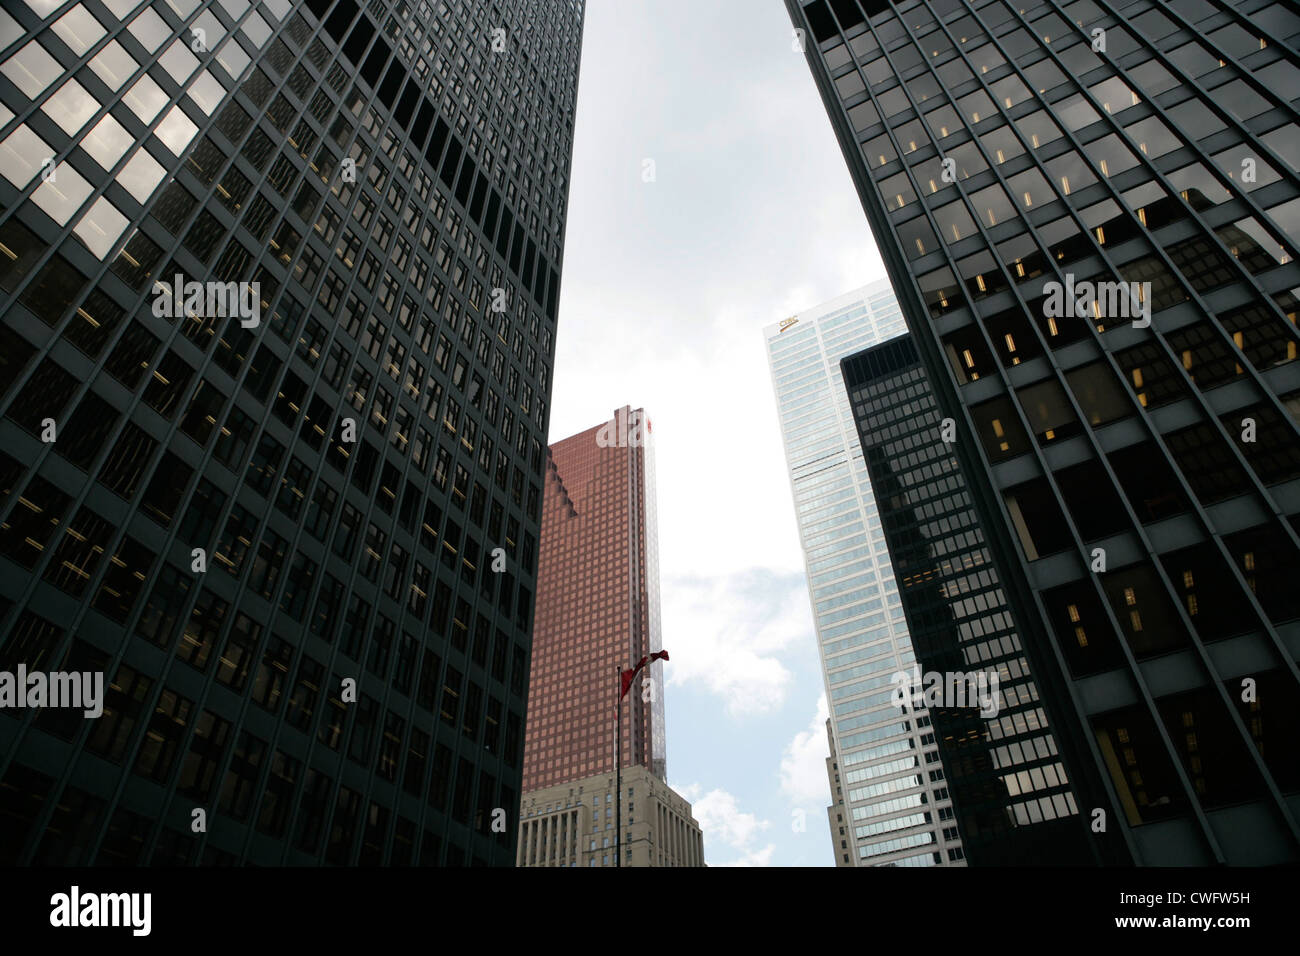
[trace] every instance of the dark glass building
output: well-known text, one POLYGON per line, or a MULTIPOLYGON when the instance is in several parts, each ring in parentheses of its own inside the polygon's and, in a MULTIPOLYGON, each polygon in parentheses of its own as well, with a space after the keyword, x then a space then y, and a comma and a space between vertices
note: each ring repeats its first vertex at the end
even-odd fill
MULTIPOLYGON (((943 433, 945 422, 911 338, 896 338, 842 359, 841 368, 917 661, 916 674, 905 686, 914 693, 937 685, 964 691, 928 708, 942 766, 927 768, 931 778, 946 780, 968 865, 1047 864, 1087 864, 1103 860, 1078 805, 1079 782, 1071 779, 1033 673, 1023 651, 1015 613, 1007 599, 998 562, 988 546, 959 463, 943 433), (971 678, 980 673, 998 675, 986 683, 971 678)), ((1096 774, 1084 784, 1085 806, 1099 790, 1096 774)), ((1074 753, 1071 766, 1088 766, 1074 753)))
POLYGON ((103 672, 103 715, 50 707, 0 708, 0 864, 512 864, 515 857, 545 443, 583 9, 581 0, 458 3, 429 0, 267 0, 24 0, 0 11, 0 561, 0 670, 103 672))
POLYGON ((787 0, 931 386, 957 431, 954 446, 1041 691, 1061 686, 1048 707, 1061 747, 1087 756, 1072 779, 1100 773, 1106 799, 1080 810, 1122 843, 1122 858, 1142 864, 1264 864, 1300 861, 1300 768, 1292 742, 1300 728, 1300 593, 1294 582, 1300 558, 1300 369, 1296 321, 1300 288, 1300 128, 1297 121, 1299 15, 1291 4, 1254 0, 1075 0, 1071 2, 787 0))

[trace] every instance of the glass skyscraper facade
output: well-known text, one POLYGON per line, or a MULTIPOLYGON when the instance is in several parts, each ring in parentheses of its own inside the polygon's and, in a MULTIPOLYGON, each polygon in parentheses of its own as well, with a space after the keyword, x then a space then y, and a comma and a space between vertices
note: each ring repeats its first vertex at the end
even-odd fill
POLYGON ((1265 864, 1300 860, 1300 771, 1291 742, 1300 726, 1300 607, 1293 575, 1300 562, 1300 375, 1296 321, 1300 290, 1300 127, 1297 123, 1299 14, 1292 3, 1206 0, 932 0, 787 0, 932 389, 956 425, 955 450, 1020 624, 1022 641, 1040 685, 1061 674, 1056 735, 1071 733, 1103 779, 1105 799, 1083 811, 1122 842, 1120 858, 1143 864, 1265 864))
POLYGON ((103 715, 36 707, 0 709, 0 862, 52 864, 514 864, 546 431, 583 11, 581 0, 520 3, 356 0, 23 0, 0 10, 0 478, 0 669, 103 672, 103 715))
POLYGON ((839 822, 831 828, 839 865, 965 865, 950 798, 938 762, 936 737, 925 708, 904 715, 892 702, 894 672, 910 669, 915 657, 840 367, 843 357, 906 332, 902 316, 888 282, 880 281, 763 329, 808 579, 814 622, 827 692, 840 787, 848 817, 847 836, 838 836, 839 822))
MULTIPOLYGON (((1086 864, 1101 861, 1075 797, 1079 787, 1068 772, 1036 679, 1024 655, 1015 613, 1007 599, 998 563, 987 545, 961 468, 944 433, 946 424, 910 337, 898 337, 843 359, 841 367, 916 656, 918 684, 961 689, 928 709, 969 865, 1086 864)), ((1071 766, 1087 765, 1073 758, 1071 766)))

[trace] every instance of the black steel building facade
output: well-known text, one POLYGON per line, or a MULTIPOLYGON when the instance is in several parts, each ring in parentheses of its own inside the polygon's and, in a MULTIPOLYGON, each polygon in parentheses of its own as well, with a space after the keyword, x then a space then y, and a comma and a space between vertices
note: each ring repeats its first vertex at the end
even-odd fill
POLYGON ((1022 643, 1061 740, 1068 734, 1102 782, 1105 799, 1082 810, 1106 847, 1101 858, 1155 865, 1280 863, 1300 860, 1300 767, 1292 742, 1300 724, 1300 537, 1300 371, 1296 320, 1300 290, 1300 129, 1297 125, 1299 15, 1292 5, 1258 0, 1075 0, 1071 2, 786 0, 933 390, 957 428, 955 450, 1021 627, 1022 643))
POLYGON ((7 864, 329 864, 514 865, 541 495, 583 9, 582 1, 307 0, 25 0, 0 12, 0 670, 103 672, 103 715, 50 707, 0 708, 0 862, 7 864))
POLYGON ((941 765, 927 770, 948 783, 965 856, 970 866, 1039 864, 1084 865, 1106 861, 1105 847, 1091 837, 1087 819, 1078 807, 1094 805, 1101 786, 1096 774, 1075 780, 1072 768, 1089 766, 1077 753, 1064 754, 1031 668, 1024 654, 1015 611, 1007 598, 999 563, 988 546, 959 462, 943 431, 955 423, 943 416, 911 338, 902 336, 844 358, 841 368, 918 663, 917 674, 928 687, 962 688, 928 707, 941 765))

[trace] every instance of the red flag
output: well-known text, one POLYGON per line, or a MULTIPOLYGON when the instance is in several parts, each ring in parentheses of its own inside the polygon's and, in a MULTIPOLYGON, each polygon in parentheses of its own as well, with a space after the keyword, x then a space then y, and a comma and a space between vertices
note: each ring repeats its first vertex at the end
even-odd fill
POLYGON ((646 659, 643 657, 639 663, 633 668, 623 670, 621 676, 621 687, 620 700, 625 697, 635 678, 636 674, 644 664, 646 659))
POLYGON ((621 684, 620 701, 625 697, 637 674, 646 664, 655 660, 669 660, 667 650, 662 650, 647 657, 643 656, 633 668, 622 670, 621 675, 621 684))

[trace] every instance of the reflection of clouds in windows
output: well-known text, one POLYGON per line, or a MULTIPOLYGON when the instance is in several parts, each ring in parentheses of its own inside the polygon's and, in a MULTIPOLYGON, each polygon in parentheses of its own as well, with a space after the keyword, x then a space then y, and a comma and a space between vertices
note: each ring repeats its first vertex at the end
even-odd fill
POLYGON ((183 85, 199 66, 199 61, 184 43, 178 39, 172 43, 164 53, 159 57, 158 62, 179 85, 183 85))
POLYGON ((25 31, 11 16, 0 8, 0 50, 3 50, 15 41, 24 35, 25 31))
POLYGON ((258 47, 263 46, 271 35, 271 30, 263 18, 254 12, 245 22, 240 31, 258 47))
POLYGON ((164 168, 151 157, 145 150, 141 149, 136 152, 117 175, 117 181, 143 205, 149 198, 166 173, 164 168))
POLYGON ((44 18, 50 15, 62 4, 62 0, 25 0, 27 6, 31 8, 39 17, 44 18))
POLYGON ((174 153, 179 156, 197 133, 197 127, 184 113, 178 104, 172 107, 168 114, 155 130, 155 135, 174 153))
POLYGON ((94 16, 90 14, 82 4, 78 4, 51 26, 52 31, 64 41, 71 50, 79 56, 84 55, 106 32, 104 28, 94 16))
POLYGON ((166 0, 167 4, 183 19, 189 18, 200 5, 199 0, 166 0))
POLYGON ((125 21, 130 13, 140 6, 142 0, 102 0, 105 6, 120 20, 125 21))
POLYGON ((133 139, 125 129, 110 115, 105 115, 96 126, 89 131, 81 141, 81 147, 106 170, 110 170, 132 145, 133 139))
POLYGON ((16 187, 20 189, 26 186, 41 170, 45 159, 54 157, 54 150, 25 125, 19 125, 0 145, 0 172, 16 187))
POLYGON ((220 5, 237 21, 248 9, 249 3, 245 0, 220 0, 220 5))
POLYGON ((101 260, 105 258, 110 250, 127 227, 128 221, 108 200, 101 196, 88 211, 74 231, 86 244, 89 249, 101 260))
POLYGON ((64 161, 58 165, 53 176, 43 182, 32 195, 32 200, 60 225, 66 225, 76 211, 92 191, 90 184, 64 161))
POLYGON ((77 81, 69 79, 43 104, 42 109, 68 136, 75 136, 97 111, 99 107, 98 103, 77 81))
POLYGON ((90 61, 89 66, 110 89, 116 92, 138 67, 136 62, 116 40, 112 40, 90 61))
POLYGON ((50 85, 63 71, 55 59, 37 42, 29 42, 12 55, 0 68, 3 73, 29 98, 34 99, 50 85))
POLYGON ((251 61, 236 39, 232 37, 221 49, 217 55, 216 59, 229 76, 237 80, 243 73, 251 61))
POLYGON ((152 8, 145 8, 131 23, 128 29, 148 52, 154 53, 169 36, 171 32, 161 17, 152 8))
POLYGON ((123 95, 123 100, 142 121, 147 124, 152 122, 159 112, 166 104, 168 98, 163 91, 148 75, 140 77, 132 87, 123 95))
POLYGON ((204 70, 190 87, 188 93, 194 101, 207 115, 211 115, 226 95, 227 91, 208 71, 204 70))

